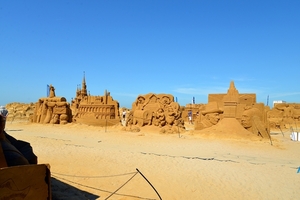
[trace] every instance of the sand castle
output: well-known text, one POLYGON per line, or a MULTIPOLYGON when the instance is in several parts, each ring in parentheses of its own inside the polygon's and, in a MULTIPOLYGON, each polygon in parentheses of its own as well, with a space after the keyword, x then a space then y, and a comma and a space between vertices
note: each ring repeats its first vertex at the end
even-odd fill
POLYGON ((135 125, 142 127, 146 125, 151 125, 163 128, 162 132, 178 132, 178 128, 184 129, 184 121, 181 116, 180 105, 176 102, 174 102, 174 97, 169 94, 159 94, 149 93, 145 95, 139 95, 136 100, 132 105, 132 109, 127 118, 126 122, 126 126, 130 126, 135 125))
POLYGON ((119 103, 111 97, 109 92, 105 91, 104 96, 92 96, 87 93, 87 87, 85 78, 85 74, 82 82, 82 88, 77 87, 76 96, 71 103, 71 107, 73 115, 73 122, 99 126, 109 126, 121 123, 120 122, 119 107, 119 103))
POLYGON ((71 122, 72 118, 70 106, 65 97, 56 97, 55 93, 55 89, 54 86, 50 85, 49 90, 49 95, 50 96, 41 98, 36 102, 35 107, 34 114, 33 112, 32 122, 38 123, 53 124, 65 124, 71 122))
POLYGON ((269 108, 264 106, 264 104, 260 103, 256 103, 256 94, 239 94, 238 90, 236 89, 233 81, 232 81, 226 94, 209 94, 208 100, 208 104, 203 109, 199 110, 199 115, 195 121, 195 130, 199 130, 206 129, 213 126, 217 125, 221 126, 221 124, 226 125, 226 124, 231 125, 235 124, 236 130, 232 132, 239 132, 238 129, 244 133, 243 128, 255 135, 265 138, 270 138, 269 133, 270 131, 267 119, 266 114, 269 108))

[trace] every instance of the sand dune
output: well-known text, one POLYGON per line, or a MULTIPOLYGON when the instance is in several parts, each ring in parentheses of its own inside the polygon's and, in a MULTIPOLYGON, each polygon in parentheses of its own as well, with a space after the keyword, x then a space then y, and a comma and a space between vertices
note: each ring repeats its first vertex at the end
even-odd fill
MULTIPOLYGON (((160 134, 149 127, 137 132, 126 132, 121 130, 122 126, 110 127, 96 127, 78 124, 54 125, 31 124, 26 122, 7 122, 6 131, 16 138, 30 142, 39 159, 39 163, 49 163, 51 167, 52 179, 52 191, 53 199, 114 199, 118 200, 137 199, 160 199, 155 191, 140 173, 136 169, 140 171, 154 187, 162 199, 168 200, 177 199, 272 199, 298 199, 300 195, 300 173, 296 172, 300 164, 300 142, 292 142, 287 132, 283 135, 279 133, 272 133, 272 146, 269 140, 252 140, 245 137, 227 139, 216 134, 212 137, 208 137, 209 133, 213 134, 212 129, 206 134, 200 134, 189 127, 190 131, 178 134, 160 134)), ((218 127, 213 130, 218 131, 218 127)))

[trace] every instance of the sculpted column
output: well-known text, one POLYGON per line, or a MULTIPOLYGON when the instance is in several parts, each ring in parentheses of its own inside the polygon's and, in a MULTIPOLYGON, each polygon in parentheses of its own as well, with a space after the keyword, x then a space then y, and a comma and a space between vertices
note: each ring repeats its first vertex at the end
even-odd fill
POLYGON ((239 94, 238 90, 236 90, 235 86, 233 81, 231 81, 230 86, 228 90, 228 92, 223 98, 224 106, 224 110, 223 117, 226 118, 234 118, 236 117, 236 113, 237 105, 239 102, 239 94))

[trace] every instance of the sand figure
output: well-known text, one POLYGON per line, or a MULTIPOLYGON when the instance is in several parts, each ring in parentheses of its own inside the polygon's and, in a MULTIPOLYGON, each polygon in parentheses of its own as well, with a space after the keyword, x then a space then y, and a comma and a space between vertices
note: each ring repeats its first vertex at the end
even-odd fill
POLYGON ((171 101, 170 97, 167 96, 163 96, 161 99, 160 104, 163 106, 161 107, 165 109, 170 105, 171 101))
POLYGON ((143 110, 143 109, 145 105, 144 106, 145 100, 146 99, 142 96, 140 96, 137 98, 136 105, 136 110, 143 110))
POLYGON ((166 121, 167 125, 171 126, 173 125, 177 115, 173 108, 172 107, 168 107, 167 111, 166 112, 166 121))
POLYGON ((181 109, 180 105, 176 102, 174 102, 174 97, 169 94, 157 94, 149 93, 145 95, 139 95, 136 100, 132 104, 132 108, 133 114, 132 125, 136 125, 142 127, 146 125, 151 126, 158 126, 161 128, 167 125, 170 127, 179 125, 185 127, 180 123, 184 120, 180 120, 181 116, 181 109))
POLYGON ((49 98, 51 98, 55 97, 55 89, 51 84, 49 87, 49 98))
POLYGON ((184 125, 184 121, 183 118, 177 118, 179 119, 175 119, 174 124, 176 126, 180 128, 181 129, 185 129, 184 125))
POLYGON ((293 108, 288 104, 286 104, 285 107, 282 108, 284 112, 283 113, 283 118, 291 118, 293 115, 293 108))
POLYGON ((256 135, 260 136, 264 138, 269 138, 269 134, 265 125, 262 120, 262 114, 259 109, 255 108, 246 108, 242 115, 241 123, 244 128, 256 135))
POLYGON ((166 123, 164 111, 162 108, 159 108, 154 115, 153 124, 153 125, 161 127, 165 125, 166 123))
POLYGON ((53 114, 53 108, 55 105, 55 103, 53 102, 45 102, 46 108, 47 106, 46 116, 43 122, 44 123, 46 124, 50 122, 51 119, 53 114))
POLYGON ((170 103, 169 107, 168 105, 165 112, 165 126, 160 131, 160 133, 177 133, 181 131, 185 130, 184 123, 184 121, 181 116, 181 112, 178 110, 174 109, 174 108, 170 103))
POLYGON ((48 97, 44 98, 40 98, 36 104, 35 105, 34 114, 33 112, 32 122, 39 123, 43 123, 47 124, 50 123, 54 124, 58 123, 61 124, 65 124, 71 121, 72 117, 71 119, 72 114, 69 103, 67 103, 65 98, 63 97, 55 97, 49 98, 51 97, 48 97), (56 119, 58 118, 59 120, 56 119))
POLYGON ((61 114, 59 118, 60 124, 67 124, 68 122, 69 117, 68 116, 67 114, 61 114))
POLYGON ((208 103, 203 111, 201 111, 202 117, 201 115, 201 120, 196 122, 195 126, 195 130, 201 130, 212 126, 217 124, 220 120, 220 114, 224 112, 220 109, 219 108, 217 102, 211 102, 209 103, 208 103))
POLYGON ((133 123, 133 111, 130 111, 127 117, 125 124, 125 126, 132 125, 133 123))
POLYGON ((53 116, 50 122, 52 124, 59 124, 59 116, 60 115, 57 114, 53 115, 53 116))
POLYGON ((210 127, 217 124, 220 119, 219 113, 206 113, 205 115, 204 113, 204 117, 203 119, 200 123, 197 130, 199 130, 210 127))

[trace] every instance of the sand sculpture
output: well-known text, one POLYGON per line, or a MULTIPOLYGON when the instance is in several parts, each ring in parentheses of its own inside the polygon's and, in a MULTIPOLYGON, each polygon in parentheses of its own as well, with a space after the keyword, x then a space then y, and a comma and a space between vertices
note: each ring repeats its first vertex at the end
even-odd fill
POLYGON ((133 102, 131 112, 130 112, 126 121, 126 126, 138 125, 136 126, 141 127, 146 125, 150 125, 155 126, 162 128, 161 132, 178 132, 178 129, 184 129, 184 121, 181 116, 180 105, 176 102, 174 102, 174 97, 169 94, 157 94, 149 93, 147 94, 138 96, 135 102, 133 102))
POLYGON ((221 115, 223 112, 219 107, 217 103, 218 102, 209 102, 205 107, 203 110, 199 110, 199 114, 200 113, 197 117, 195 128, 197 130, 201 130, 212 126, 217 124, 221 118, 221 115))
POLYGON ((267 114, 268 121, 270 122, 270 128, 275 129, 277 128, 282 129, 297 129, 300 125, 300 104, 298 103, 276 103, 274 106, 267 114))
POLYGON ((82 82, 82 88, 77 87, 76 96, 71 103, 71 107, 73 115, 73 122, 99 126, 109 126, 121 123, 120 122, 119 103, 112 98, 109 92, 105 91, 104 96, 92 96, 89 94, 87 94, 87 87, 85 78, 85 74, 82 82))
POLYGON ((268 138, 269 136, 268 130, 263 122, 263 114, 258 108, 250 107, 246 107, 244 111, 243 112, 241 122, 242 126, 249 131, 255 134, 255 135, 259 135, 264 138, 268 138))
POLYGON ((35 104, 33 103, 26 103, 12 102, 14 103, 10 103, 5 106, 9 113, 9 114, 7 117, 7 121, 21 120, 21 121, 25 120, 26 122, 27 120, 31 121, 32 119, 35 107, 35 104))
POLYGON ((256 94, 239 94, 238 90, 236 89, 233 80, 226 94, 209 94, 208 103, 203 107, 205 109, 199 110, 199 115, 195 122, 195 130, 199 130, 206 129, 213 126, 217 125, 221 122, 220 126, 224 127, 224 123, 235 124, 236 126, 236 130, 231 132, 237 132, 246 132, 241 129, 245 129, 253 134, 259 136, 263 138, 269 138, 269 127, 267 119, 266 114, 269 109, 270 108, 265 106, 261 103, 256 103, 256 94))
POLYGON ((69 122, 71 122, 72 115, 71 110, 69 104, 66 99, 67 98, 61 97, 56 97, 55 94, 55 88, 51 85, 50 84, 49 91, 50 89, 49 96, 49 97, 40 98, 36 104, 35 103, 35 108, 32 119, 32 122, 39 123, 43 123, 48 124, 46 123, 55 124, 65 124, 69 122))

